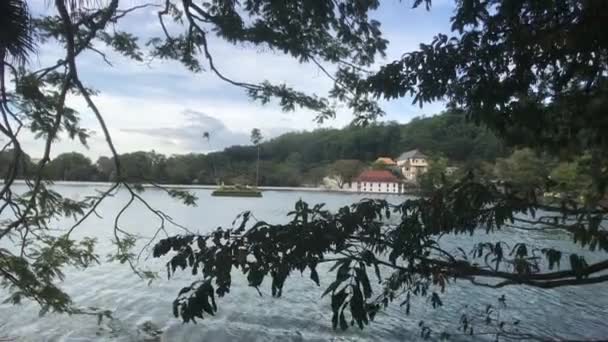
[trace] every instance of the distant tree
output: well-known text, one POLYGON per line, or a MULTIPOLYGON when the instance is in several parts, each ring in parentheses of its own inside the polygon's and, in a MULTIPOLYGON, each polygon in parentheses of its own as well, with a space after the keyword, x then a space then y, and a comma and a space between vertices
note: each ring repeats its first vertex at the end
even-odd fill
POLYGON ((343 188, 347 183, 350 184, 354 178, 358 176, 364 168, 365 164, 358 160, 337 160, 330 165, 328 169, 330 177, 335 180, 339 188, 343 188))
POLYGON ((269 161, 261 161, 260 165, 261 173, 261 184, 269 186, 300 186, 302 181, 302 176, 299 171, 294 166, 287 163, 277 163, 269 161))
POLYGON ((371 165, 370 167, 375 170, 390 170, 390 165, 387 165, 387 164, 380 161, 374 161, 371 165))
POLYGON ((5 180, 9 180, 13 178, 23 178, 26 172, 33 172, 33 166, 30 157, 26 154, 23 151, 20 156, 17 158, 15 149, 7 149, 9 150, 0 151, 0 179, 5 180), (19 164, 14 162, 15 160, 19 160, 19 164))
POLYGON ((216 164, 215 164, 213 155, 211 152, 212 148, 211 147, 211 135, 208 131, 204 131, 206 132, 203 132, 203 138, 207 141, 209 148, 209 152, 208 154, 210 162, 212 166, 213 174, 213 183, 218 184, 220 183, 217 169, 216 164))
POLYGON ((191 161, 188 155, 180 156, 175 155, 166 159, 165 166, 167 178, 167 183, 174 184, 192 184, 195 176, 191 172, 190 165, 191 161))
POLYGON ((570 162, 565 161, 558 164, 550 173, 549 178, 556 183, 555 192, 559 195, 585 204, 596 199, 588 198, 594 194, 593 187, 593 180, 590 171, 590 166, 591 159, 589 155, 583 155, 570 162))
POLYGON ((516 150, 507 158, 499 159, 495 166, 495 173, 497 178, 508 183, 519 191, 542 190, 547 182, 552 166, 551 165, 552 161, 545 157, 541 156, 536 152, 528 148, 516 150))
POLYGON ((302 176, 303 180, 303 185, 314 186, 319 186, 322 182, 324 178, 327 174, 327 166, 315 166, 305 171, 302 176))
POLYGON ((70 153, 64 153, 59 155, 50 162, 47 169, 48 175, 51 179, 73 181, 77 181, 96 180, 97 170, 92 164, 91 160, 82 154, 80 153, 72 152, 70 153))
POLYGON ((439 157, 439 158, 430 159, 427 171, 418 175, 416 180, 420 189, 423 194, 431 194, 438 189, 450 185, 454 183, 452 177, 446 173, 448 162, 447 158, 439 157))
POLYGON ((259 183, 259 170, 260 148, 260 144, 263 138, 259 129, 257 128, 253 128, 251 132, 251 136, 250 138, 252 143, 256 146, 257 152, 256 167, 255 186, 257 187, 259 183))
POLYGON ((115 163, 110 158, 105 156, 100 156, 97 161, 95 165, 99 173, 102 178, 102 180, 107 181, 112 180, 115 175, 115 163))
POLYGON ((128 153, 120 155, 119 157, 121 168, 120 174, 127 179, 138 182, 147 181, 157 181, 161 182, 166 180, 166 157, 153 151, 148 152, 138 151, 139 152, 128 153))

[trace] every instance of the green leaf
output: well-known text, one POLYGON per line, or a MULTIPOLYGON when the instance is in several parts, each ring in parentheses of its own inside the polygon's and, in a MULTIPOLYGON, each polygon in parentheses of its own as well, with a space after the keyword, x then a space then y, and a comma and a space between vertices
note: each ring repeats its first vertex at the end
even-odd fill
POLYGON ((319 287, 320 285, 319 276, 315 268, 311 266, 310 271, 310 277, 319 287))
POLYGON ((348 325, 345 318, 344 312, 343 310, 340 314, 339 319, 340 324, 340 328, 344 331, 348 328, 348 325))

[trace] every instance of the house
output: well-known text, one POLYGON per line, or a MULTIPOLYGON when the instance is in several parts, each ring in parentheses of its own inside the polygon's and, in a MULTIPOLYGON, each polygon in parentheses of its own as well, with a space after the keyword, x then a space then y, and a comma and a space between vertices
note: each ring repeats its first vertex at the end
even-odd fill
POLYGON ((402 153, 397 159, 397 164, 400 168, 403 175, 406 181, 412 182, 416 181, 418 175, 426 172, 428 168, 428 157, 416 149, 402 153))
POLYGON ((401 193, 402 189, 400 180, 388 170, 366 170, 361 173, 351 184, 350 190, 354 192, 377 193, 401 193))

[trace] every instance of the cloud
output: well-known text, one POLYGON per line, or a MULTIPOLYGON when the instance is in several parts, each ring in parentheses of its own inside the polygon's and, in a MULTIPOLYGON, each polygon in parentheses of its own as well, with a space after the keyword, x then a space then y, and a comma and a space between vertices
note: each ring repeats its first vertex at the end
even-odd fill
MULTIPOLYGON (((226 147, 234 145, 244 145, 249 144, 249 134, 232 129, 219 119, 198 111, 190 110, 185 110, 182 114, 186 121, 183 125, 176 127, 168 127, 121 129, 122 132, 140 134, 159 141, 164 144, 173 145, 182 150, 196 152, 207 152, 211 150, 220 150, 226 147), (208 141, 202 137, 205 132, 209 132, 210 138, 208 141)), ((276 127, 266 132, 267 138, 275 136, 288 130, 287 128, 281 129, 276 127)))

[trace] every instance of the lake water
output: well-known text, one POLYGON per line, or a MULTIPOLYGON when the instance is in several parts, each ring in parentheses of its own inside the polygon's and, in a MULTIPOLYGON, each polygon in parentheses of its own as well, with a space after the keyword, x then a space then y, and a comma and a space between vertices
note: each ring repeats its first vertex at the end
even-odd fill
MULTIPOLYGON (((496 304, 499 296, 505 294, 508 307, 500 312, 505 317, 521 320, 520 326, 523 331, 550 337, 566 337, 574 339, 599 339, 608 337, 608 289, 606 285, 541 290, 527 287, 509 287, 496 291, 472 286, 464 281, 451 284, 443 297, 444 306, 436 309, 420 300, 413 305, 409 317, 397 303, 380 313, 372 324, 363 330, 352 328, 345 332, 331 330, 330 300, 320 296, 334 277, 320 270, 321 287, 317 287, 306 274, 293 276, 286 282, 282 298, 271 298, 268 279, 262 286, 263 297, 246 285, 245 278, 235 273, 230 294, 219 300, 217 315, 194 324, 185 324, 171 315, 171 304, 180 288, 194 280, 188 271, 179 273, 172 279, 161 278, 149 285, 133 274, 128 267, 115 263, 103 263, 85 270, 67 269, 63 288, 70 294, 77 305, 111 310, 115 319, 98 324, 95 316, 49 314, 38 318, 39 307, 29 302, 18 306, 0 304, 0 337, 12 337, 19 341, 144 341, 146 337, 142 327, 148 322, 162 331, 161 341, 405 341, 417 340, 420 332, 418 324, 422 319, 436 331, 448 330, 457 334, 458 319, 462 313, 482 312, 487 304, 496 304)), ((353 194, 287 191, 266 191, 261 199, 210 197, 210 190, 194 189, 194 193, 199 197, 198 207, 185 207, 157 190, 147 190, 143 195, 153 206, 163 209, 178 222, 194 231, 205 232, 220 226, 229 226, 237 214, 250 209, 257 218, 272 222, 286 221, 285 215, 299 198, 311 203, 325 203, 331 208, 339 208, 363 197, 353 194)), ((78 229, 79 236, 93 236, 99 238, 97 254, 104 256, 111 251, 112 219, 129 197, 123 192, 102 204, 99 211, 103 218, 92 217, 78 229)), ((523 241, 561 248, 571 248, 571 244, 560 235, 526 234, 520 231, 506 230, 496 236, 447 236, 447 243, 471 246, 474 242, 501 239, 514 242, 523 241)), ((123 217, 123 228, 144 236, 151 236, 158 225, 156 218, 141 206, 135 206, 123 217)), ((104 186, 68 186, 58 185, 54 188, 66 196, 79 199, 104 186)), ((164 275, 166 259, 150 259, 142 264, 164 275)), ((385 196, 390 202, 398 203, 403 197, 385 196)), ((589 255, 589 261, 605 255, 589 255)), ((484 325, 478 325, 475 331, 484 331, 484 325)), ((67 225, 71 222, 57 222, 67 225)))

